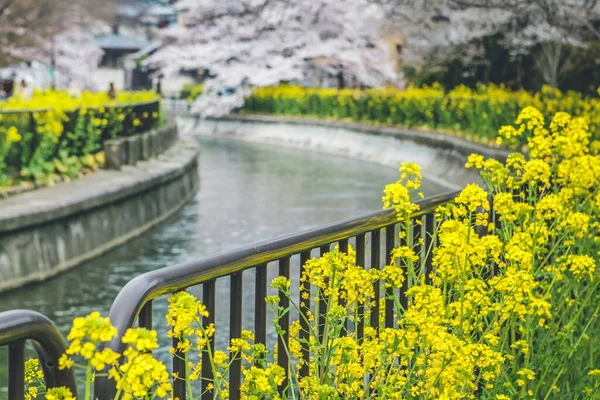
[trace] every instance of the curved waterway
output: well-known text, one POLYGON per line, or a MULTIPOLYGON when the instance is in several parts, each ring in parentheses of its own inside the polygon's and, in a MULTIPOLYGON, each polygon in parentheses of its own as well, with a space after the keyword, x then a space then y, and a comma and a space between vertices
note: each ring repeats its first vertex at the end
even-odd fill
MULTIPOLYGON (((137 275, 186 260, 202 257, 321 225, 360 215, 381 208, 382 187, 398 178, 397 170, 352 159, 279 147, 216 139, 200 139, 202 148, 200 159, 200 189, 195 198, 173 217, 145 235, 105 255, 45 282, 0 295, 0 311, 15 309, 30 309, 41 312, 54 320, 61 332, 66 335, 74 318, 97 310, 107 316, 113 300, 124 284, 137 275)), ((7 399, 7 353, 4 347, 0 352, 0 399, 7 399)), ((162 341, 166 342, 164 316, 167 302, 163 299, 155 302, 155 320, 162 341)), ((222 279, 217 282, 217 309, 228 309, 228 279, 222 279)), ((424 182, 423 191, 427 196, 443 190, 432 183, 424 182)), ((252 328, 252 310, 245 310, 244 328, 252 328)), ((227 321, 228 313, 217 314, 217 329, 227 321)), ((244 273, 245 285, 253 288, 253 275, 244 273)), ((160 358, 168 359, 165 347, 156 353, 160 358)), ((246 304, 253 304, 253 296, 250 292, 246 304)), ((227 339, 228 333, 225 327, 222 338, 227 339)))

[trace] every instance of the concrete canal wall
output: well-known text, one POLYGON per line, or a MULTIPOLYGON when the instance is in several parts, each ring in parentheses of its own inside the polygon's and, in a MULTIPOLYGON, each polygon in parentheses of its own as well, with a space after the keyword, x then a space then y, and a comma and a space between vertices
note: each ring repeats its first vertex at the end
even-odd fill
POLYGON ((216 119, 201 119, 194 115, 182 113, 178 116, 177 121, 182 135, 196 135, 214 137, 223 137, 251 142, 265 143, 346 156, 391 167, 398 168, 403 161, 419 163, 423 169, 423 177, 451 190, 459 189, 468 183, 481 181, 476 171, 464 168, 468 155, 475 153, 503 160, 509 154, 504 150, 491 148, 483 145, 469 142, 463 139, 435 132, 426 132, 401 128, 384 128, 365 124, 272 116, 234 115, 216 119))
MULTIPOLYGON (((135 166, 125 165, 119 170, 102 170, 74 181, 13 196, 0 201, 0 292, 33 282, 44 280, 112 249, 139 235, 167 218, 180 209, 196 192, 199 186, 198 165, 198 144, 194 141, 179 140, 159 156, 145 161, 137 162, 135 166)), ((165 126, 158 136, 173 137, 177 128, 174 124, 165 126)))

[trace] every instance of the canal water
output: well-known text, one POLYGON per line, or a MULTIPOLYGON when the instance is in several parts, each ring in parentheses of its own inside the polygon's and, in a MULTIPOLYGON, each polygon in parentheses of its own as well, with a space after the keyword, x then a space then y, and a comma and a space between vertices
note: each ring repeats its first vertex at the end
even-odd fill
MULTIPOLYGON (((97 311, 107 315, 113 300, 124 284, 137 275, 186 260, 210 255, 253 243, 352 217, 381 208, 382 187, 398 178, 397 170, 351 159, 278 147, 217 139, 199 139, 201 143, 200 170, 200 189, 195 198, 173 217, 145 235, 105 255, 41 284, 32 285, 0 296, 0 312, 12 309, 29 309, 39 311, 55 321, 60 331, 66 335, 74 317, 97 311)), ((156 301, 154 320, 160 335, 166 344, 164 316, 166 309, 166 300, 156 301)), ((220 279, 217 285, 217 310, 228 310, 228 279, 220 279)), ((0 399, 6 399, 7 359, 6 349, 0 349, 0 399)), ((227 312, 217 314, 217 330, 224 329, 222 337, 227 339, 227 312)), ((427 196, 444 190, 425 181, 423 191, 427 196)), ((244 328, 252 327, 252 310, 245 307, 244 328)), ((253 275, 244 274, 245 285, 253 288, 253 275)), ((168 359, 166 348, 156 352, 160 358, 168 359)), ((254 303, 250 292, 246 306, 254 303)), ((221 339, 218 347, 226 346, 221 339)), ((273 332, 269 340, 274 345, 273 332)))

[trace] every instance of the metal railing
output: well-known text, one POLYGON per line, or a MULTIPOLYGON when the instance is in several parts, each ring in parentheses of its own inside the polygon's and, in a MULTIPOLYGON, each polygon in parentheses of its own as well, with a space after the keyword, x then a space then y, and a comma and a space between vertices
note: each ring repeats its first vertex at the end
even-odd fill
POLYGON ((174 97, 163 97, 162 102, 163 108, 171 112, 189 112, 191 108, 191 103, 187 100, 174 97))
MULTIPOLYGON (((202 320, 204 327, 215 322, 216 296, 216 279, 230 277, 229 339, 242 337, 242 292, 243 288, 242 271, 255 269, 254 301, 254 329, 256 342, 266 344, 267 307, 264 299, 267 292, 267 263, 277 262, 279 276, 290 278, 290 257, 300 255, 300 274, 314 249, 321 256, 338 243, 341 252, 347 251, 350 240, 354 242, 357 264, 366 267, 366 249, 370 247, 370 268, 380 268, 390 263, 392 250, 398 237, 396 230, 397 218, 394 209, 387 209, 355 218, 198 260, 192 261, 146 273, 135 278, 124 286, 113 303, 109 316, 119 335, 106 346, 119 353, 125 350, 121 339, 127 329, 133 327, 137 319, 139 327, 152 328, 152 304, 154 299, 202 284, 202 301, 210 315, 202 320)), ((434 235, 436 222, 434 212, 436 207, 452 201, 458 192, 453 192, 417 201, 421 209, 414 214, 411 244, 422 240, 422 244, 415 247, 421 258, 421 268, 425 268, 424 272, 431 272, 432 251, 427 251, 436 240, 434 235)), ((173 354, 173 370, 181 379, 174 380, 174 397, 186 399, 185 368, 182 358, 173 354)), ((232 362, 229 371, 229 384, 231 400, 239 399, 241 380, 241 361, 232 362)), ((374 304, 369 321, 360 320, 358 326, 359 336, 366 326, 379 327, 379 306, 380 286, 376 283, 374 304)), ((114 382, 104 378, 98 378, 95 383, 95 394, 98 399, 113 399, 115 391, 114 382)), ((212 399, 213 394, 206 389, 212 377, 207 352, 202 354, 202 387, 203 399, 212 399)), ((386 299, 384 327, 392 327, 394 323, 394 302, 386 299)), ((303 288, 299 294, 306 310, 311 308, 310 299, 310 286, 303 288)), ((291 317, 287 312, 280 322, 282 330, 288 332, 291 317)), ((278 363, 287 371, 288 359, 285 353, 278 355, 278 363)), ((285 308, 289 306, 288 301, 284 296, 279 305, 285 308)), ((401 306, 406 307, 408 303, 406 296, 401 296, 401 306)), ((279 337, 279 349, 283 348, 281 341, 290 338, 286 332, 283 339, 279 337)), ((325 310, 314 310, 322 321, 325 310)), ((408 280, 405 280, 401 295, 408 289, 408 280)), ((305 350, 303 358, 308 359, 309 355, 305 350)), ((307 374, 306 367, 301 373, 307 374)))
POLYGON ((0 313, 0 347, 8 346, 8 399, 13 400, 23 400, 25 395, 24 391, 25 385, 24 367, 25 363, 25 348, 26 342, 31 342, 38 356, 46 385, 49 388, 64 386, 70 389, 75 396, 77 391, 73 369, 58 370, 58 359, 66 350, 65 342, 53 323, 48 318, 41 314, 30 310, 14 310, 0 313))
MULTIPOLYGON (((269 263, 277 263, 278 275, 291 278, 290 257, 300 255, 299 276, 314 251, 320 256, 330 251, 332 245, 339 245, 340 251, 346 252, 350 243, 355 244, 357 265, 379 269, 391 262, 391 251, 396 246, 398 221, 394 209, 386 209, 355 218, 290 235, 198 260, 191 261, 142 274, 128 282, 119 293, 112 305, 109 316, 119 335, 106 346, 121 354, 124 350, 122 338, 127 329, 136 325, 152 329, 152 304, 155 299, 196 286, 202 286, 202 301, 210 315, 202 320, 204 327, 215 322, 216 298, 216 279, 230 278, 229 301, 229 338, 240 338, 242 331, 243 287, 242 272, 255 269, 254 288, 246 288, 254 293, 254 329, 256 342, 266 344, 267 328, 267 307, 265 301, 267 290, 267 269, 269 263), (367 251, 371 257, 367 261, 367 251)), ((47 387, 65 386, 77 393, 73 370, 58 370, 58 359, 66 349, 65 342, 51 321, 39 313, 27 310, 16 310, 0 313, 0 347, 9 346, 9 400, 24 400, 24 372, 25 342, 31 341, 40 359, 47 387)), ((452 192, 417 201, 421 209, 413 215, 412 232, 406 244, 416 244, 415 249, 421 260, 420 268, 425 275, 432 270, 432 249, 437 241, 434 233, 436 227, 435 210, 438 206, 452 201, 458 192, 452 192)), ((181 357, 174 353, 172 369, 182 378, 173 381, 174 397, 186 399, 186 369, 181 357)), ((379 329, 381 288, 376 281, 374 303, 368 320, 359 319, 357 326, 359 338, 367 325, 379 329)), ((114 399, 115 382, 99 375, 95 381, 94 398, 100 400, 114 399)), ((230 399, 240 399, 241 371, 241 360, 230 364, 229 373, 230 399)), ((202 355, 202 400, 212 399, 214 395, 207 390, 212 376, 208 355, 205 351, 202 355)), ((393 301, 386 298, 383 327, 393 327, 395 306, 393 301)), ((290 314, 286 313, 279 322, 282 330, 286 332, 283 338, 278 337, 278 348, 284 348, 282 341, 289 341, 290 314)), ((310 310, 310 286, 305 286, 298 294, 305 310, 310 310)), ((400 305, 406 309, 409 299, 403 295, 410 286, 407 278, 400 291, 400 305)), ((315 313, 319 319, 318 323, 323 326, 325 310, 321 301, 315 313)), ((286 353, 278 354, 278 362, 286 371, 289 360, 286 353)), ((289 307, 289 299, 281 297, 280 307, 289 307)), ((301 320, 303 334, 308 335, 306 324, 301 320)), ((303 350, 303 358, 309 360, 308 350, 303 350)), ((359 309, 358 315, 364 315, 364 309, 359 309)), ((303 368, 300 373, 307 374, 307 368, 303 368)), ((288 386, 285 381, 281 388, 288 386)))

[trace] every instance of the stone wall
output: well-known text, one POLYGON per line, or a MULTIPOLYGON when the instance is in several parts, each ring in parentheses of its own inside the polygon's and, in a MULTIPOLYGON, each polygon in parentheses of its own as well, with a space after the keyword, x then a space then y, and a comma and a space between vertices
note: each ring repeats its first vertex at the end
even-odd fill
POLYGON ((402 162, 416 162, 422 166, 423 177, 450 190, 456 190, 471 182, 480 182, 480 177, 476 171, 464 168, 467 157, 472 153, 478 153, 488 157, 503 159, 508 155, 507 151, 469 142, 463 139, 436 132, 427 132, 395 127, 391 128, 358 123, 274 116, 240 115, 233 115, 215 119, 201 119, 193 114, 180 113, 176 119, 182 135, 195 135, 225 138, 283 146, 345 156, 399 169, 402 162))
MULTIPOLYGON (((198 164, 198 144, 194 141, 178 141, 161 155, 146 161, 140 161, 134 166, 122 166, 120 170, 103 170, 74 181, 22 194, 0 201, 0 291, 16 288, 25 284, 46 279, 99 255, 139 235, 167 218, 177 211, 195 194, 199 187, 198 164)), ((162 129, 172 130, 177 129, 173 124, 162 129)), ((173 132, 165 132, 169 136, 173 136, 173 132)))

